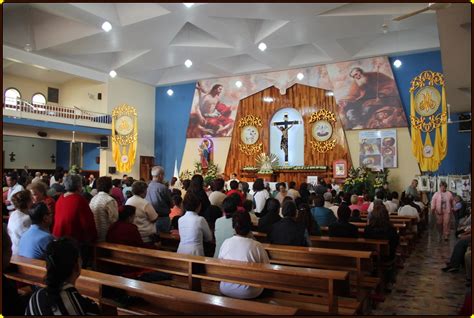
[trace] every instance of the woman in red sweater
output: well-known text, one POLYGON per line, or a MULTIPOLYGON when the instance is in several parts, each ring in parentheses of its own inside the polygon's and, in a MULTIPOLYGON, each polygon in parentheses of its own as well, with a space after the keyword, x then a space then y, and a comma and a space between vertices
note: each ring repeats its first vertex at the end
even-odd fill
POLYGON ((130 205, 126 205, 119 208, 119 217, 118 221, 111 225, 108 231, 106 238, 107 242, 126 245, 140 247, 146 247, 141 237, 137 227, 133 222, 135 216, 135 212, 136 208, 130 205))
POLYGON ((52 234, 58 238, 66 236, 73 238, 78 242, 80 246, 84 269, 90 265, 92 250, 92 245, 97 239, 97 232, 93 214, 86 199, 81 195, 82 191, 82 180, 80 175, 69 175, 64 178, 64 185, 66 192, 59 197, 55 207, 54 225, 52 234))

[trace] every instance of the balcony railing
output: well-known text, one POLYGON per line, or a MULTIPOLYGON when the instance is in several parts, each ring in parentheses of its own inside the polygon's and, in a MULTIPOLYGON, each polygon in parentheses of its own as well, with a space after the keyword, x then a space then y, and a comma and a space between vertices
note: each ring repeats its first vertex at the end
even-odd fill
POLYGON ((82 125, 110 128, 111 120, 111 116, 107 114, 88 111, 83 110, 77 107, 72 108, 68 107, 49 105, 35 105, 23 100, 16 99, 16 106, 10 101, 7 103, 3 102, 3 116, 32 119, 39 119, 48 121, 82 125))

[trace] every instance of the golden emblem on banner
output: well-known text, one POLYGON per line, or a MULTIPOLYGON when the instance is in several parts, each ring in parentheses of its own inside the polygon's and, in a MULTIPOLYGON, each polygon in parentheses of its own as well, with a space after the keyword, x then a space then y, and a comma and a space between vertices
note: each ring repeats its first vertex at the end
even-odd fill
POLYGON ((436 171, 447 153, 447 119, 445 85, 444 76, 440 73, 428 70, 422 72, 411 81, 410 94, 410 114, 412 145, 412 151, 419 164, 422 171, 436 171), (435 135, 434 146, 432 143, 430 133, 435 129, 435 135), (422 132, 426 135, 424 144, 422 140, 422 132), (441 112, 438 111, 441 105, 441 112))
POLYGON ((326 109, 322 109, 317 112, 312 113, 309 119, 309 124, 313 124, 311 127, 311 135, 316 140, 310 140, 310 142, 312 149, 318 151, 316 152, 324 153, 331 150, 335 148, 336 143, 335 139, 330 140, 332 136, 333 132, 333 122, 336 122, 336 117, 334 113, 326 109))
POLYGON ((112 114, 112 156, 118 171, 126 173, 130 172, 135 162, 136 156, 138 136, 137 113, 134 107, 124 104, 113 109, 112 114))
POLYGON ((253 155, 262 152, 263 146, 262 142, 257 143, 260 137, 259 128, 263 127, 261 118, 253 115, 247 115, 239 120, 238 126, 241 130, 240 131, 240 139, 242 143, 239 143, 239 150, 244 153, 248 155, 253 155))

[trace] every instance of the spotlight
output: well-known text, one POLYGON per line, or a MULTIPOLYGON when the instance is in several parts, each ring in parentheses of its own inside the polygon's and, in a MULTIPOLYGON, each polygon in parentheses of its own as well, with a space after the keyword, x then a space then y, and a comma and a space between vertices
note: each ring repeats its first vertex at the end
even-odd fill
POLYGON ((326 96, 334 96, 334 92, 330 91, 329 90, 326 94, 326 96))
POLYGON ((112 26, 110 22, 106 21, 102 24, 102 29, 106 32, 108 32, 112 30, 112 26))
POLYGON ((388 28, 387 24, 383 24, 382 27, 382 32, 385 34, 389 33, 388 32, 388 28))
POLYGON ((401 67, 402 63, 399 59, 398 59, 394 61, 393 64, 396 68, 397 68, 401 67))
POLYGON ((187 59, 184 63, 184 65, 188 68, 190 68, 192 65, 193 64, 191 60, 187 59))
POLYGON ((236 87, 240 88, 241 86, 242 88, 242 84, 243 85, 241 81, 236 81, 235 83, 236 87))
POLYGON ((263 100, 265 102, 270 103, 274 101, 275 100, 271 97, 264 97, 263 100))
POLYGON ((109 72, 109 75, 110 77, 115 78, 117 75, 116 71, 112 70, 109 72))
POLYGON ((262 52, 266 50, 267 46, 265 43, 261 42, 258 46, 258 49, 262 51, 262 52))
POLYGON ((301 81, 304 77, 304 74, 300 72, 300 73, 297 74, 297 79, 301 81))
POLYGON ((184 3, 182 4, 188 8, 192 7, 194 4, 195 3, 184 3))
POLYGON ((171 96, 175 93, 174 92, 172 89, 168 89, 167 92, 168 95, 171 96))

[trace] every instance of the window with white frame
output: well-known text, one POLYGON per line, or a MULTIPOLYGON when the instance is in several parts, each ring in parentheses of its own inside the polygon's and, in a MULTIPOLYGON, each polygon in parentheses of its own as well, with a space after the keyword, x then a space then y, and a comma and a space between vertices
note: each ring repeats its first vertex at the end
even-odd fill
POLYGON ((46 105, 46 99, 44 95, 40 93, 37 93, 32 96, 32 104, 35 105, 42 105, 40 106, 46 105))
POLYGON ((5 91, 4 96, 4 104, 6 105, 17 106, 17 102, 20 101, 21 97, 20 91, 15 88, 9 88, 5 91))

